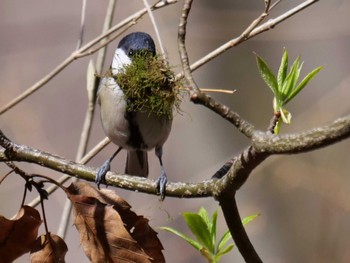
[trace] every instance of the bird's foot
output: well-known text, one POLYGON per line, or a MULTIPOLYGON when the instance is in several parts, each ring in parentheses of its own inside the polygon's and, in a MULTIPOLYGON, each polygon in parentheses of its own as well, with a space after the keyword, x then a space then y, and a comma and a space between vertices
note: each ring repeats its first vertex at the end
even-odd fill
POLYGON ((100 189, 100 184, 104 183, 105 185, 105 177, 108 171, 110 171, 110 162, 108 159, 99 169, 97 172, 95 180, 95 182, 97 185, 98 189, 100 189))
POLYGON ((161 174, 156 181, 156 189, 160 196, 160 200, 163 201, 165 197, 166 186, 167 182, 167 177, 165 172, 163 171, 162 170, 161 174))

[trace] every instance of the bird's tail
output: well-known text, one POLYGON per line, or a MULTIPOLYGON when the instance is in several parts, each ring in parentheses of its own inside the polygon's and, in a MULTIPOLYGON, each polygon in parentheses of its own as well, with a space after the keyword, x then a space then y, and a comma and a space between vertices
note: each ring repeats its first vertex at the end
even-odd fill
POLYGON ((128 150, 127 153, 127 158, 125 172, 126 174, 139 176, 143 177, 147 177, 148 175, 148 162, 147 151, 135 150, 128 150))

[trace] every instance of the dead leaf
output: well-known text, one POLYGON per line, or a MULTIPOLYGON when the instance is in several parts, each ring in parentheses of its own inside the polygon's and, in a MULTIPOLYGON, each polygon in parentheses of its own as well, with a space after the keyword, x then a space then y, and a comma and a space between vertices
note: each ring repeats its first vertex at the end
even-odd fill
POLYGON ((42 222, 39 212, 35 209, 31 207, 27 206, 23 206, 19 211, 16 216, 13 220, 9 220, 2 216, 0 216, 0 258, 3 263, 11 262, 22 255, 30 251, 37 237, 38 233, 38 229, 42 222))
POLYGON ((79 182, 70 185, 66 191, 68 196, 73 203, 75 214, 75 224, 80 234, 80 239, 86 255, 93 262, 155 262, 160 263, 165 261, 162 251, 163 248, 157 236, 157 234, 148 224, 148 219, 137 215, 130 210, 130 205, 113 191, 105 189, 99 191, 87 183, 79 182))
POLYGON ((48 240, 47 235, 41 235, 36 241, 34 246, 31 251, 31 263, 64 263, 65 259, 64 258, 68 250, 67 246, 62 238, 54 234, 50 234, 50 240, 48 240))

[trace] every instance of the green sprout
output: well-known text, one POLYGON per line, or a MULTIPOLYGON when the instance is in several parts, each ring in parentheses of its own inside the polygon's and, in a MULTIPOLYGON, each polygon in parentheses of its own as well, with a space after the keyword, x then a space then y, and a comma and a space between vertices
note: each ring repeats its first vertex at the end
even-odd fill
MULTIPOLYGON (((196 240, 189 237, 175 229, 168 227, 161 227, 161 229, 172 233, 180 237, 186 241, 197 250, 211 263, 217 263, 223 255, 231 251, 234 246, 234 243, 227 244, 230 239, 231 241, 231 234, 229 230, 227 230, 217 243, 217 209, 210 218, 206 210, 202 206, 198 213, 185 212, 183 215, 186 222, 191 231, 196 238, 196 240)), ((245 218, 241 221, 244 225, 255 219, 258 215, 252 215, 245 218)))
MULTIPOLYGON (((307 86, 307 85, 323 67, 321 66, 315 69, 308 74, 306 76, 302 81, 298 82, 303 64, 303 62, 300 62, 300 56, 294 61, 288 73, 288 53, 286 49, 285 49, 282 57, 280 66, 276 77, 272 72, 268 65, 261 57, 256 54, 257 63, 261 77, 272 91, 274 95, 273 103, 273 107, 275 116, 280 116, 283 122, 290 125, 292 116, 290 112, 286 110, 285 105, 289 102, 303 89, 307 86)), ((273 132, 278 135, 280 128, 281 122, 279 117, 273 132)))
POLYGON ((173 72, 160 56, 153 56, 148 53, 140 53, 133 57, 132 63, 126 66, 123 71, 113 76, 111 70, 108 74, 117 80, 117 82, 123 91, 127 101, 128 101, 127 110, 133 112, 137 111, 144 112, 151 114, 153 113, 159 116, 164 116, 171 120, 174 107, 179 111, 179 107, 181 100, 180 92, 181 82, 175 78, 175 76, 173 72))

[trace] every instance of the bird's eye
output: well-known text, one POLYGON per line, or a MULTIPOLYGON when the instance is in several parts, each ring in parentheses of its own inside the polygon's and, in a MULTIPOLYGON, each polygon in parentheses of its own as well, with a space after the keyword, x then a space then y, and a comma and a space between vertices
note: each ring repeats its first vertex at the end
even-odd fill
POLYGON ((134 54, 134 50, 130 49, 128 53, 128 56, 132 56, 134 54))

